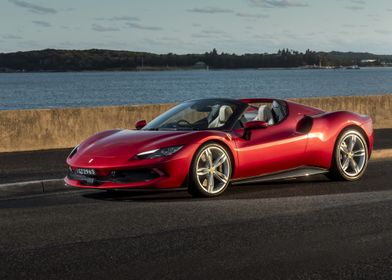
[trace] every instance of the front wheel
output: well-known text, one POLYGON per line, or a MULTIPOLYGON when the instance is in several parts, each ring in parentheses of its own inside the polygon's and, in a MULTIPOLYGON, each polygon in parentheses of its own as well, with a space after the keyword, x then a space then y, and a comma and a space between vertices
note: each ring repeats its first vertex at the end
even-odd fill
POLYGON ((360 179, 363 175, 366 169, 368 162, 368 150, 366 142, 362 134, 355 129, 351 129, 342 133, 339 137, 336 143, 334 152, 334 156, 332 166, 328 176, 333 179, 353 181, 360 179))
POLYGON ((189 193, 195 196, 210 197, 219 195, 224 192, 229 185, 232 171, 231 159, 227 150, 222 145, 215 143, 210 143, 200 147, 194 157, 191 165, 189 177, 188 188, 189 193))

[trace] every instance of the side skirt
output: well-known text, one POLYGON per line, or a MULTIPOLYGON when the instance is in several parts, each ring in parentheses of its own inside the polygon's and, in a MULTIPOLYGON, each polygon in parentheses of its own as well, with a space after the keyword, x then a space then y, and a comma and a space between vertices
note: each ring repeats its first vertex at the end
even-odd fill
POLYGON ((271 173, 259 176, 245 178, 235 179, 231 180, 232 184, 246 184, 260 182, 265 182, 269 181, 282 180, 292 178, 304 177, 309 176, 320 174, 324 174, 328 172, 328 170, 326 169, 316 167, 306 166, 305 166, 297 168, 283 171, 274 173, 271 173))

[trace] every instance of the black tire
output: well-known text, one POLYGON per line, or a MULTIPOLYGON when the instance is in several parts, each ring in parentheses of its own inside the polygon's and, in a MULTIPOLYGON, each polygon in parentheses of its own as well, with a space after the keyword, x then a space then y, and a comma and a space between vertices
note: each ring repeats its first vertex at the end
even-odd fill
POLYGON ((337 139, 336 143, 335 143, 333 156, 331 169, 328 171, 330 172, 325 175, 329 178, 333 180, 348 181, 354 181, 358 180, 363 176, 365 171, 367 167, 369 157, 367 143, 363 135, 358 129, 354 128, 350 128, 341 132, 337 139), (360 171, 358 172, 351 167, 351 159, 355 159, 350 151, 350 156, 346 155, 341 156, 341 146, 343 141, 349 137, 355 137, 358 142, 357 146, 362 148, 364 151, 363 162, 361 161, 360 167, 360 171), (349 168, 353 169, 351 173, 346 170, 344 170, 344 163, 345 159, 350 161, 349 168))
POLYGON ((222 145, 214 142, 210 142, 203 145, 198 149, 193 157, 191 165, 189 172, 188 181, 188 191, 192 196, 199 197, 213 197, 218 196, 224 192, 230 184, 230 181, 232 173, 232 160, 230 152, 222 145), (222 174, 225 173, 228 175, 224 178, 228 178, 224 184, 221 180, 215 179, 214 175, 210 174, 205 176, 212 176, 212 180, 217 181, 223 185, 220 187, 218 186, 216 191, 208 191, 209 187, 203 186, 203 182, 201 182, 200 177, 197 173, 198 167, 198 163, 202 160, 203 154, 208 149, 212 150, 212 153, 220 151, 226 155, 227 164, 226 161, 220 168, 226 172, 218 172, 222 174))
POLYGON ((107 189, 106 192, 106 194, 111 195, 116 195, 117 193, 115 189, 107 189))

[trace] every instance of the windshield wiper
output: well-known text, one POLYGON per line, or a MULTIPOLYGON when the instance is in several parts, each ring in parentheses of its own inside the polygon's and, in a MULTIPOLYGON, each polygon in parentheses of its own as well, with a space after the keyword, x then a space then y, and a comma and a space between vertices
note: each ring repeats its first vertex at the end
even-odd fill
POLYGON ((159 128, 150 128, 148 129, 144 129, 142 130, 151 131, 157 131, 161 129, 159 128))

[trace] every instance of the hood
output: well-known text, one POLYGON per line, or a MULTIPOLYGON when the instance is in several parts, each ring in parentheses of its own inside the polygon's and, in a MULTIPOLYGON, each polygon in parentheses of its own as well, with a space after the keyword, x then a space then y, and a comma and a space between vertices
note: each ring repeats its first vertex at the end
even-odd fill
POLYGON ((181 141, 186 135, 196 132, 194 131, 156 131, 134 130, 120 130, 116 131, 110 131, 113 133, 102 133, 96 135, 82 143, 74 157, 103 158, 122 158, 126 157, 128 159, 141 152, 159 148, 186 144, 181 141))

